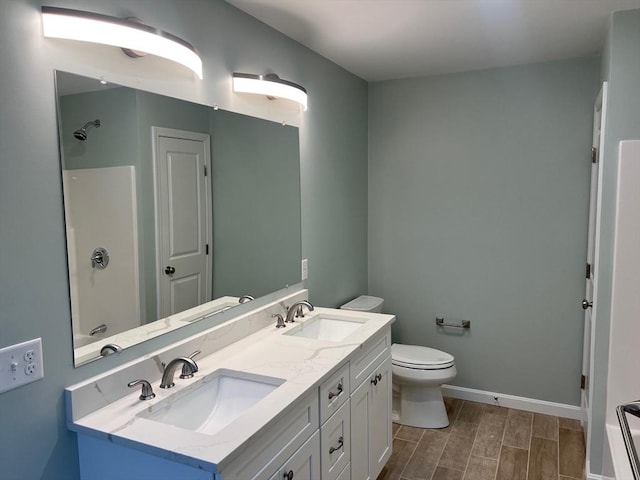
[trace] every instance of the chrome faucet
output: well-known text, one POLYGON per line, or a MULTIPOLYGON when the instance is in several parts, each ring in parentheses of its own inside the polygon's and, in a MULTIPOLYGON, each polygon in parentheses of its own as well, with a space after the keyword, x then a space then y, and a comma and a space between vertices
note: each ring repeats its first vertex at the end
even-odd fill
POLYGON ((304 317, 303 307, 307 307, 308 311, 313 311, 314 307, 311 303, 305 300, 303 300, 295 303, 288 308, 285 322, 290 323, 294 323, 294 317, 304 317))
POLYGON ((100 355, 104 357, 105 356, 110 355, 114 353, 118 353, 123 350, 122 349, 119 345, 111 343, 105 345, 101 348, 100 355))
POLYGON ((286 327, 283 316, 280 314, 272 314, 271 316, 272 318, 276 318, 277 320, 276 328, 282 328, 286 327))
POLYGON ((245 303, 249 301, 256 300, 254 299, 256 298, 251 295, 244 295, 239 298, 239 303, 241 304, 245 303))
POLYGON ((160 388, 172 388, 175 384, 173 380, 175 372, 180 365, 183 364, 183 371, 180 377, 183 378, 188 378, 192 377, 194 373, 198 371, 198 366, 192 358, 186 357, 177 357, 170 362, 166 367, 162 376, 160 388))

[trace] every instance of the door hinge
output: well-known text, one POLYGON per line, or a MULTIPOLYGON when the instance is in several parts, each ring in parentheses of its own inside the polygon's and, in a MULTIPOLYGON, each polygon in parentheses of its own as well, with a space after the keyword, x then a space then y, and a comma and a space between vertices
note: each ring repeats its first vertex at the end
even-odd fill
POLYGON ((206 165, 204 165, 204 176, 206 177, 208 174, 208 170, 206 165))
POLYGON ((591 264, 587 263, 586 266, 586 278, 589 279, 591 278, 592 267, 591 264))
POLYGON ((583 391, 586 387, 586 377, 585 375, 581 375, 580 389, 581 388, 583 391))
POLYGON ((207 243, 205 246, 205 255, 209 255, 209 246, 207 243))
POLYGON ((598 151, 597 147, 592 147, 591 152, 591 159, 592 163, 597 163, 598 159, 598 151))

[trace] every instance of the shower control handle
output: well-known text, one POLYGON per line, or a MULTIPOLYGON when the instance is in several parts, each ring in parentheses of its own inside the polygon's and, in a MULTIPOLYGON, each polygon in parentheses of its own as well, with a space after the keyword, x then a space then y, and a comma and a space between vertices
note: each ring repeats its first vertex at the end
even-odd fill
POLYGON ((175 272, 175 268, 172 266, 169 266, 165 267, 164 273, 167 275, 173 275, 175 272))
POLYGON ((587 310, 587 309, 592 307, 593 306, 593 302, 589 302, 587 299, 583 299, 581 303, 582 309, 587 310))
POLYGON ((98 247, 93 250, 90 260, 92 268, 101 270, 107 268, 109 261, 109 254, 105 247, 98 247))

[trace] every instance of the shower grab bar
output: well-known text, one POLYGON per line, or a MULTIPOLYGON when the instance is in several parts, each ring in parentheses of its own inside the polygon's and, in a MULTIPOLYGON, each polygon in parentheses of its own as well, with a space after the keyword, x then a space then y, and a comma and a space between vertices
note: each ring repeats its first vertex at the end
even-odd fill
POLYGON ((630 428, 625 414, 627 413, 640 418, 640 399, 638 401, 620 405, 616 409, 617 415, 621 430, 631 469, 635 480, 640 480, 640 462, 637 451, 635 447, 630 428))
POLYGON ((470 329, 470 320, 460 320, 459 322, 453 323, 446 323, 443 317, 436 317, 436 324, 437 326, 448 327, 454 327, 459 328, 470 329))

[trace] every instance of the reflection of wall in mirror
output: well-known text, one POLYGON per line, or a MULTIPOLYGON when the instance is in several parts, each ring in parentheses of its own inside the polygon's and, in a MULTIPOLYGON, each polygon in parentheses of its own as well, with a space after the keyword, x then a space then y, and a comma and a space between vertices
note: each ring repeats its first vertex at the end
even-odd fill
POLYGON ((301 243, 301 230, 300 173, 298 129, 226 111, 211 110, 211 121, 213 160, 213 194, 214 276, 213 281, 214 297, 248 294, 258 297, 300 280, 301 243))

